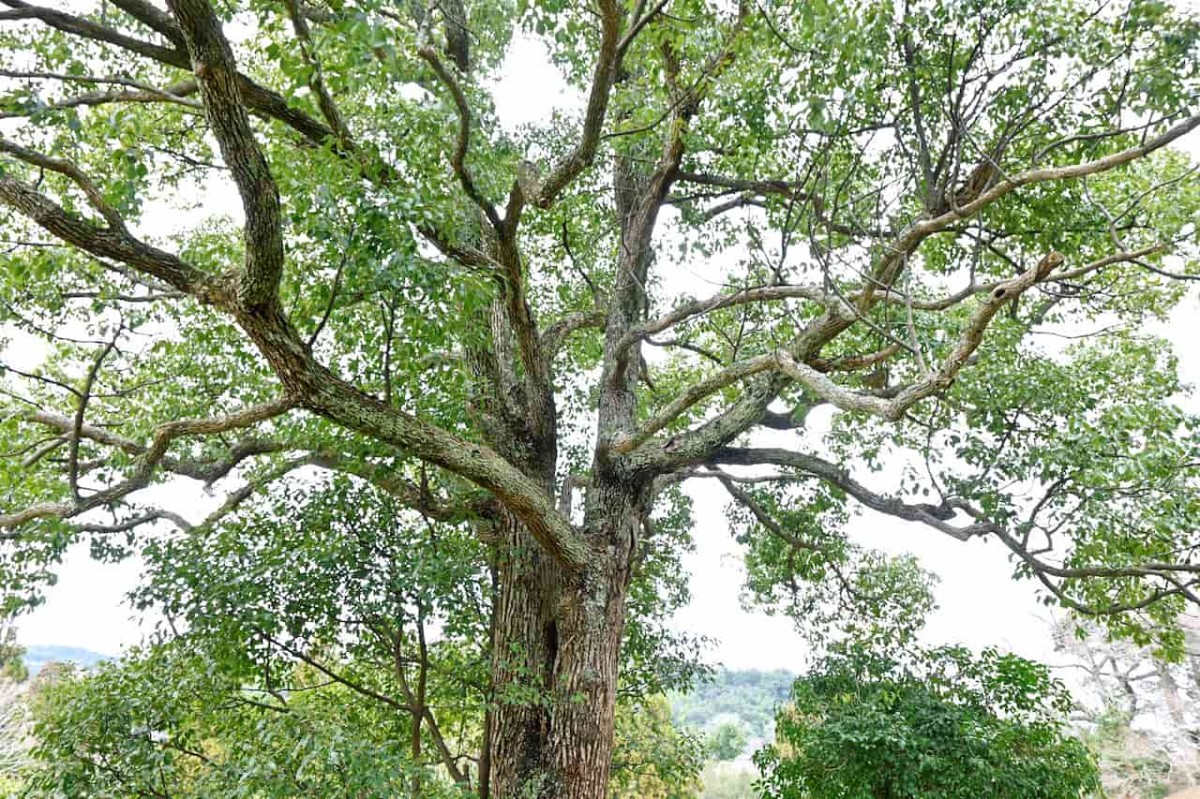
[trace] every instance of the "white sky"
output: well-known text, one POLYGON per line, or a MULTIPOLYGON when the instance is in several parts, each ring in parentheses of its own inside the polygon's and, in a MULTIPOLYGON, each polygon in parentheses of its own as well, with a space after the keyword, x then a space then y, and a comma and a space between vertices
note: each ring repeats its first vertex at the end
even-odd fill
MULTIPOLYGON (((1047 609, 1036 601, 1033 584, 1010 580, 1011 567, 1001 546, 978 541, 963 544, 923 527, 871 514, 856 519, 850 530, 859 542, 894 553, 911 552, 942 579, 936 592, 940 608, 929 623, 928 636, 933 641, 962 642, 974 647, 1001 645, 1023 655, 1053 662, 1047 609)), ((743 610, 739 598, 742 576, 737 549, 724 521, 725 494, 703 485, 690 489, 695 505, 697 550, 683 562, 692 575, 693 601, 675 620, 680 628, 713 639, 709 660, 734 668, 801 668, 805 646, 786 619, 743 610)), ((115 566, 91 562, 84 547, 70 551, 45 604, 19 622, 23 643, 80 646, 110 655, 141 639, 141 630, 124 602, 124 594, 137 582, 140 566, 134 559, 115 566)), ((498 113, 508 127, 548 119, 552 109, 575 102, 537 44, 523 39, 514 45, 503 80, 495 88, 498 113)), ((1196 324, 1198 305, 1194 294, 1177 311, 1174 320, 1161 331, 1176 343, 1185 380, 1200 384, 1200 329, 1196 324)), ((190 518, 199 519, 204 512, 199 502, 190 518)), ((1194 136, 1189 148, 1198 151, 1194 136)))

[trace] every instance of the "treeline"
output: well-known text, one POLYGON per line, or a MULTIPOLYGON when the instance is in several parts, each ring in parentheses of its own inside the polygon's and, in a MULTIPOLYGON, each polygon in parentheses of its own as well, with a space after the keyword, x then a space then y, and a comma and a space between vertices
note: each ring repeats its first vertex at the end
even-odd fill
POLYGON ((45 665, 52 663, 73 663, 83 668, 89 668, 104 660, 108 659, 105 655, 80 647, 54 645, 30 645, 23 648, 23 662, 31 675, 37 675, 45 665))
POLYGON ((674 693, 670 696, 673 716, 676 722, 682 726, 705 729, 737 720, 751 738, 766 739, 772 727, 778 706, 786 701, 797 675, 785 670, 762 671, 721 669, 714 672, 709 679, 700 682, 685 694, 674 693))

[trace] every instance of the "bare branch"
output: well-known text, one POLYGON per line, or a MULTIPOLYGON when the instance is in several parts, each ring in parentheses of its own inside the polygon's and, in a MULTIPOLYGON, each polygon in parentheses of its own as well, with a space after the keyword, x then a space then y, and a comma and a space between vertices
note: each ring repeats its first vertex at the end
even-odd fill
POLYGON ((920 381, 900 391, 895 398, 890 399, 854 392, 834 382, 811 366, 796 360, 788 353, 782 350, 777 353, 780 371, 799 383, 823 400, 841 409, 865 412, 891 420, 899 419, 908 409, 921 400, 944 391, 952 382, 982 341, 983 335, 991 320, 1000 309, 1037 283, 1047 278, 1064 260, 1061 254, 1052 251, 1035 266, 1013 280, 1003 282, 992 289, 967 322, 956 346, 941 366, 920 381))
MULTIPOLYGON (((0 13, 0 23, 6 19, 35 19, 65 33, 108 44, 181 70, 191 69, 182 31, 172 18, 142 0, 114 0, 115 4, 152 29, 163 35, 174 44, 174 48, 168 48, 133 38, 84 18, 53 9, 33 6, 21 0, 0 0, 14 11, 0 13)), ((316 144, 323 144, 333 133, 327 126, 291 105, 282 96, 259 85, 239 73, 236 77, 244 103, 258 115, 282 122, 316 144)))
POLYGON ((286 6, 305 61, 310 70, 309 86, 317 98, 318 106, 334 134, 343 147, 353 151, 354 146, 349 132, 325 83, 320 63, 316 53, 307 21, 301 9, 299 0, 286 0, 286 6))
POLYGON ((673 310, 654 319, 648 320, 631 328, 618 345, 617 352, 623 352, 636 341, 663 331, 689 319, 721 309, 745 304, 799 298, 825 306, 831 304, 832 298, 817 285, 771 285, 743 289, 736 292, 719 294, 703 300, 695 300, 679 305, 673 310))
MULTIPOLYGON (((943 311, 961 303, 975 295, 993 292, 1007 281, 994 281, 986 283, 972 283, 959 291, 941 298, 933 299, 908 298, 892 289, 877 298, 879 302, 892 304, 909 305, 915 310, 926 311, 943 311)), ((1143 258, 1166 250, 1168 245, 1160 243, 1144 247, 1136 250, 1112 254, 1080 266, 1068 269, 1062 269, 1049 275, 1043 282, 1048 283, 1061 283, 1075 280, 1115 264, 1136 262, 1143 258)), ((858 295, 851 295, 851 301, 856 299, 858 295)))
POLYGON ((1179 575, 1200 575, 1200 564, 1187 562, 1177 563, 1153 560, 1125 566, 1057 566, 1035 556, 1009 530, 985 517, 982 512, 959 499, 950 498, 937 505, 907 502, 870 490, 854 479, 847 470, 816 456, 775 448, 722 448, 712 455, 713 464, 781 466, 814 476, 839 488, 868 508, 893 517, 921 523, 959 540, 989 535, 1000 539, 1030 570, 1033 575, 1065 605, 1088 615, 1109 615, 1144 608, 1168 596, 1180 595, 1200 605, 1200 598, 1190 587, 1200 581, 1183 582, 1179 575), (1054 579, 1124 579, 1128 578, 1163 581, 1167 587, 1151 591, 1145 598, 1129 603, 1117 603, 1099 608, 1086 605, 1070 597, 1054 579), (967 525, 956 525, 951 522, 961 511, 973 520, 967 525))
POLYGON ((857 224, 844 224, 829 217, 826 212, 826 199, 822 194, 804 190, 804 182, 774 179, 742 179, 681 170, 678 175, 678 181, 697 185, 710 186, 744 193, 727 204, 729 208, 711 208, 705 216, 705 221, 730 208, 752 204, 747 198, 757 196, 780 196, 793 201, 807 204, 819 225, 831 231, 852 237, 867 236, 881 237, 889 235, 886 231, 865 228, 857 224))
MULTIPOLYGON (((150 447, 141 448, 137 463, 129 477, 110 487, 73 502, 43 503, 20 511, 0 515, 0 530, 8 530, 4 537, 11 538, 18 536, 15 528, 37 519, 69 519, 92 509, 110 504, 148 486, 154 471, 162 462, 172 441, 182 436, 209 435, 250 427, 294 408, 295 401, 287 397, 248 408, 228 416, 205 419, 179 420, 165 423, 156 427, 150 447)), ((75 425, 74 420, 63 417, 72 430, 75 425)), ((81 435, 88 426, 80 425, 81 435)))
POLYGON ((129 532, 148 524, 161 520, 170 522, 180 529, 186 531, 193 530, 195 526, 179 515, 165 510, 152 510, 111 524, 89 523, 74 525, 73 529, 82 532, 101 534, 112 534, 129 532))
MULTIPOLYGON (((224 477, 246 459, 283 450, 285 446, 279 442, 251 437, 234 443, 230 448, 227 456, 219 459, 188 460, 164 455, 159 462, 160 467, 169 472, 201 481, 208 486, 224 477)), ((80 438, 104 445, 136 457, 145 456, 148 447, 132 439, 119 435, 104 427, 82 424, 76 428, 72 417, 40 410, 28 412, 19 416, 22 421, 60 431, 65 440, 77 430, 80 438)))
POLYGON ((1035 168, 1002 179, 969 202, 934 217, 918 221, 892 242, 887 253, 875 267, 872 277, 856 301, 859 309, 864 312, 872 306, 878 292, 888 290, 904 267, 909 257, 926 238, 949 227, 957 222, 974 216, 1006 195, 1022 187, 1045 182, 1070 180, 1108 171, 1144 157, 1176 141, 1200 126, 1200 115, 1194 115, 1177 124, 1161 134, 1138 145, 1098 159, 1068 166, 1035 168))
POLYGON ((905 520, 921 522, 961 541, 994 532, 994 525, 981 523, 957 527, 949 522, 956 516, 956 507, 949 504, 934 505, 923 503, 908 503, 873 491, 854 479, 846 469, 816 456, 777 448, 738 448, 726 447, 716 451, 711 458, 712 464, 743 465, 773 465, 787 467, 816 477, 839 488, 868 508, 905 520))
POLYGON ((486 502, 485 496, 481 495, 471 498, 458 497, 453 499, 436 496, 425 487, 403 477, 393 468, 385 467, 360 459, 352 458, 335 452, 323 451, 312 455, 309 462, 314 466, 355 476, 382 490, 406 507, 417 511, 427 518, 446 523, 459 523, 481 513, 486 502))
POLYGON ((602 309, 597 308, 570 313, 546 327, 541 336, 541 350, 550 358, 555 356, 569 337, 578 330, 603 327, 607 313, 602 309))
MULTIPOLYGON (((21 71, 1 69, 0 77, 23 79, 53 80, 94 85, 110 85, 128 87, 124 90, 95 91, 58 100, 39 110, 61 110, 83 106, 93 106, 114 103, 166 103, 179 105, 194 110, 200 110, 204 107, 198 102, 187 98, 199 90, 194 80, 183 81, 161 89, 146 83, 118 77, 75 76, 61 73, 30 71, 21 71)), ((29 116, 29 112, 0 112, 0 119, 29 116)))
POLYGON ((667 426, 693 405, 722 388, 756 374, 780 368, 780 363, 775 354, 767 354, 735 363, 704 378, 694 381, 669 403, 632 433, 615 438, 609 448, 615 454, 628 454, 667 426))
POLYGON ((72 494, 77 501, 81 499, 78 483, 78 462, 81 434, 87 405, 92 395, 92 389, 104 360, 115 348, 123 328, 119 326, 111 341, 98 352, 91 365, 79 394, 77 406, 69 439, 69 448, 68 481, 72 494))

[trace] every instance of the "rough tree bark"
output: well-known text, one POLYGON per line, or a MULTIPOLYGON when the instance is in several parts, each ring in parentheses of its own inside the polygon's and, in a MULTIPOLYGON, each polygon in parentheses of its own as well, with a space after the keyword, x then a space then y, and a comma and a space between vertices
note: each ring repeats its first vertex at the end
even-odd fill
POLYGON ((611 758, 618 661, 629 572, 629 547, 607 546, 597 550, 594 563, 578 574, 568 575, 540 555, 519 523, 505 523, 504 534, 517 547, 500 569, 493 676, 496 695, 490 746, 490 791, 492 797, 546 796, 596 799, 605 795, 611 758))

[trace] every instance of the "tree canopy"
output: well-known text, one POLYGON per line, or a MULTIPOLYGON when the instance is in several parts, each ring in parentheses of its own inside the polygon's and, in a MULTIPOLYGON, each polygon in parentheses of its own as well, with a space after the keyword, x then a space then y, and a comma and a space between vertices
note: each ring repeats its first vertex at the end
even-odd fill
POLYGON ((989 649, 976 658, 964 649, 948 648, 912 653, 901 661, 860 647, 848 647, 830 656, 812 672, 796 682, 791 703, 778 714, 776 743, 755 756, 764 773, 763 790, 767 797, 870 799, 968 799, 979 796, 1048 799, 1075 799, 1100 787, 1096 764, 1086 745, 1064 728, 1072 702, 1064 686, 1050 677, 1047 667, 989 649))
POLYGON ((1178 145, 1198 127, 1200 20, 1160 0, 774 2, 490 0, 230 0, 112 0, 63 8, 0 0, 0 209, 0 320, 8 337, 0 380, 0 582, 7 611, 37 603, 67 548, 85 541, 100 559, 142 555, 148 567, 136 601, 164 618, 163 641, 188 635, 225 678, 266 686, 293 667, 325 668, 410 722, 409 756, 438 763, 448 780, 482 795, 600 798, 607 789, 619 697, 655 695, 693 674, 694 646, 662 622, 688 591, 677 561, 692 536, 685 482, 728 492, 731 528, 746 547, 749 596, 818 629, 849 607, 888 611, 913 571, 846 538, 846 520, 865 508, 909 534, 995 541, 1047 600, 1095 617, 1113 633, 1179 655, 1179 611, 1199 599, 1200 441, 1170 347, 1144 330, 1183 303, 1198 267, 1196 164, 1178 145), (515 47, 533 47, 569 89, 550 120, 505 126, 495 93, 515 47), (478 716, 450 751, 442 721, 471 697, 478 716), (189 481, 216 495, 204 508, 180 500, 189 481))

